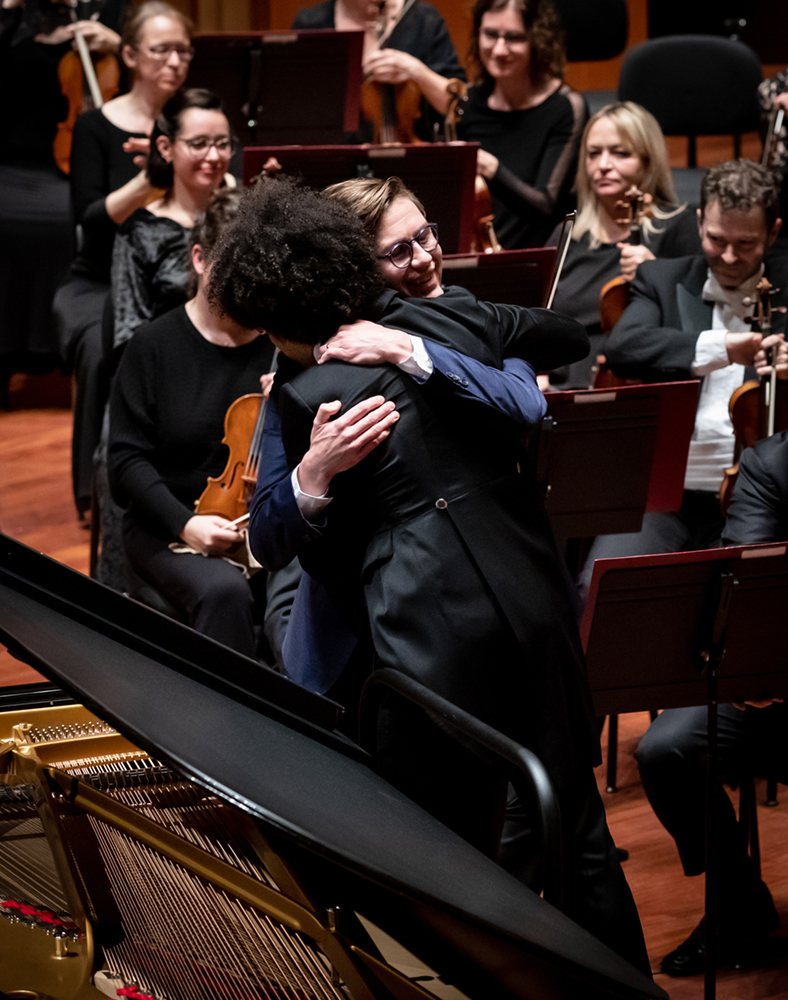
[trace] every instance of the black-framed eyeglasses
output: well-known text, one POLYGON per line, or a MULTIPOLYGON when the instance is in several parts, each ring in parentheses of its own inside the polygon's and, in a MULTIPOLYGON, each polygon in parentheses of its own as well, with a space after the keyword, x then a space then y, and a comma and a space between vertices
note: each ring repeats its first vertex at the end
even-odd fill
POLYGON ((162 44, 150 47, 144 49, 153 60, 160 61, 166 61, 172 53, 175 53, 180 61, 189 62, 193 59, 195 52, 194 48, 190 46, 162 44))
POLYGON ((413 258, 413 244, 418 243, 421 248, 427 252, 431 252, 437 248, 439 242, 438 235, 438 227, 436 223, 426 223, 412 239, 398 241, 384 254, 378 255, 378 259, 388 259, 393 266, 402 269, 409 267, 413 258))
POLYGON ((178 141, 183 142, 187 147, 191 155, 197 158, 202 157, 207 155, 211 147, 215 148, 218 155, 222 157, 231 157, 237 149, 237 145, 236 140, 230 137, 221 137, 214 139, 207 136, 199 136, 191 138, 184 138, 178 137, 178 141))
POLYGON ((521 32, 499 31, 484 27, 480 32, 484 39, 494 45, 498 40, 502 40, 507 47, 513 47, 525 44, 527 41, 527 35, 521 32))

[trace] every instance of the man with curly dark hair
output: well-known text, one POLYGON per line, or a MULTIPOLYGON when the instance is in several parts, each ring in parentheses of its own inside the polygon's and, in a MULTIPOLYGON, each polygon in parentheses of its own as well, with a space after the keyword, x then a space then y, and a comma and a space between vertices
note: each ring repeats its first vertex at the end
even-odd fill
MULTIPOLYGON (((565 911, 644 971, 648 963, 637 914, 608 833, 591 766, 599 759, 598 737, 585 679, 573 606, 539 493, 530 477, 518 471, 518 428, 488 407, 470 405, 446 378, 420 384, 391 364, 316 363, 315 350, 335 325, 365 312, 376 278, 362 273, 375 262, 359 222, 343 209, 307 191, 276 183, 253 195, 212 259, 214 299, 237 321, 264 328, 296 366, 281 366, 274 388, 288 465, 295 470, 321 430, 321 408, 336 404, 343 417, 371 398, 395 404, 398 418, 362 460, 329 477, 332 495, 323 526, 304 524, 301 560, 309 575, 326 587, 340 620, 370 634, 378 664, 401 670, 536 752, 547 768, 559 794, 565 831, 565 911)), ((416 711, 386 704, 379 720, 377 764, 397 786, 485 852, 496 856, 506 795, 506 782, 416 711)), ((382 296, 383 316, 419 335, 429 334, 474 358, 501 367, 504 349, 523 350, 516 337, 504 345, 499 331, 468 329, 450 294, 409 300, 388 292, 382 296)), ((277 524, 265 538, 252 518, 252 549, 276 566, 277 524)), ((315 500, 328 488, 325 482, 313 490, 315 500)), ((536 309, 530 321, 537 324, 544 315, 536 309)))

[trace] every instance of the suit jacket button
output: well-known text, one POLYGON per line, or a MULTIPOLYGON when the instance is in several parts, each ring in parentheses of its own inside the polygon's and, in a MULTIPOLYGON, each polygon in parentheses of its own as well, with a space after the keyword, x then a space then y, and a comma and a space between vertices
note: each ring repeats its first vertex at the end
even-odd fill
POLYGON ((443 509, 447 508, 448 504, 446 500, 441 498, 436 501, 435 506, 439 509, 443 509))

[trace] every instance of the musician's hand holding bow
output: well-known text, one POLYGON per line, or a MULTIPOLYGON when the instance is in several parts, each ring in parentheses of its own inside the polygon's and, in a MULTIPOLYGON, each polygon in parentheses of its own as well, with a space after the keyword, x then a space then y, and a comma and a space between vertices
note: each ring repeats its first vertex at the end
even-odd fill
POLYGON ((783 109, 788 114, 788 91, 775 96, 774 101, 774 105, 783 109))
POLYGON ((630 282, 634 279, 637 268, 643 261, 655 259, 655 255, 644 245, 633 245, 624 242, 620 242, 616 244, 621 252, 620 263, 621 275, 626 281, 630 282))
POLYGON ((771 366, 767 360, 767 350, 773 349, 775 357, 775 363, 778 379, 788 379, 788 345, 785 341, 784 333, 767 336, 763 339, 758 350, 755 354, 753 364, 759 376, 770 375, 772 370, 771 366))
POLYGON ((36 35, 34 40, 42 44, 57 45, 70 41, 76 50, 76 34, 78 30, 87 43, 89 51, 103 54, 119 52, 121 39, 119 34, 99 21, 89 20, 81 20, 75 23, 59 26, 49 33, 36 35))
POLYGON ((362 320, 342 325, 334 336, 318 349, 319 356, 318 363, 333 360, 362 365, 374 365, 388 363, 398 364, 406 360, 413 352, 413 345, 410 336, 401 331, 395 330, 370 321, 362 320))
POLYGON ((477 173, 487 180, 493 179, 499 167, 499 161, 497 157, 479 147, 477 151, 477 173))
POLYGON ((180 537, 190 548, 209 556, 221 556, 227 554, 239 545, 243 540, 243 533, 232 525, 231 521, 218 515, 195 515, 187 522, 182 531, 180 537))

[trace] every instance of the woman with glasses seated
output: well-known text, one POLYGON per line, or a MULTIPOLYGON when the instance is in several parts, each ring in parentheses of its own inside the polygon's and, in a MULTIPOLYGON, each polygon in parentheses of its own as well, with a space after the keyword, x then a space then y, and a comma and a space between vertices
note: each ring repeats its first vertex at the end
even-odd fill
MULTIPOLYGON (((147 181, 152 189, 162 189, 162 195, 144 207, 137 208, 120 227, 115 242, 112 261, 112 344, 105 343, 105 352, 115 355, 131 337, 138 326, 185 301, 188 269, 186 249, 191 229, 210 202, 216 189, 225 183, 234 145, 229 124, 218 97, 207 90, 194 88, 177 93, 164 107, 153 129, 146 169, 147 181)), ((113 371, 118 359, 110 358, 110 367, 113 371)))
POLYGON ((478 69, 476 84, 470 89, 460 128, 461 139, 480 141, 477 169, 490 187, 497 237, 506 249, 543 245, 558 220, 573 207, 572 189, 580 139, 587 115, 584 99, 563 83, 565 52, 559 22, 549 0, 477 0, 473 10, 473 37, 471 56, 478 69))
MULTIPOLYGON (((176 94, 165 106, 154 126, 146 170, 151 187, 164 190, 161 197, 134 211, 120 228, 115 241, 112 264, 111 311, 106 312, 103 332, 105 366, 110 377, 116 368, 122 351, 140 326, 186 302, 189 267, 187 248, 192 228, 208 207, 217 188, 224 183, 233 148, 229 125, 218 98, 206 89, 190 89, 176 94)), ((95 492, 99 503, 102 546, 96 574, 103 583, 124 590, 124 561, 118 556, 119 513, 106 494, 102 442, 95 454, 95 492)))
POLYGON ((89 506, 92 455, 98 441, 107 390, 101 371, 101 318, 109 286, 113 243, 118 226, 155 195, 145 169, 148 137, 165 103, 183 86, 192 56, 190 20, 170 5, 153 0, 135 9, 126 23, 121 38, 121 56, 132 77, 131 90, 78 117, 74 130, 70 174, 72 211, 79 230, 79 249, 66 282, 59 290, 54 301, 61 352, 74 372, 77 384, 72 451, 74 497, 80 514, 89 506))

